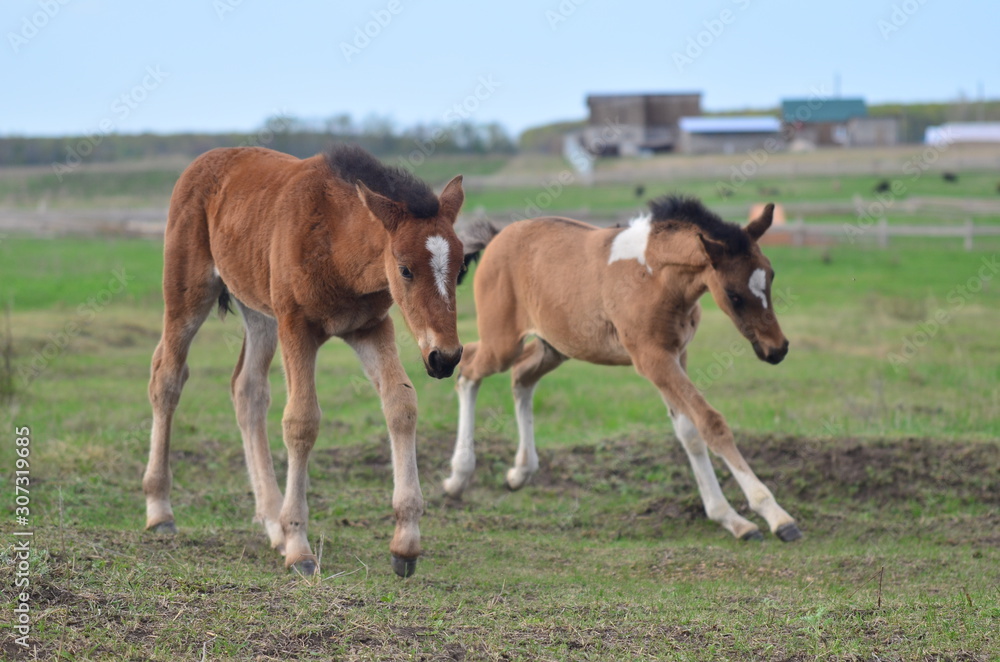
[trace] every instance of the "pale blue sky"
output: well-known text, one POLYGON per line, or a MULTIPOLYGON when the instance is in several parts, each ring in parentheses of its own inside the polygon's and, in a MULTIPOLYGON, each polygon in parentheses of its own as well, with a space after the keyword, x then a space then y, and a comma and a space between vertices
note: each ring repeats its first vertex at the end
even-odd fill
POLYGON ((988 97, 1000 98, 1000 4, 985 1, 944 3, 939 0, 842 0, 824 3, 731 0, 686 3, 591 0, 509 0, 477 3, 424 0, 358 0, 351 2, 267 2, 260 0, 46 0, 6 0, 0 12, 0 134, 45 135, 110 131, 252 130, 277 111, 314 119, 346 112, 359 119, 371 113, 390 117, 397 123, 448 122, 459 113, 476 122, 499 121, 513 132, 548 121, 585 117, 585 96, 592 92, 701 90, 705 109, 775 106, 783 96, 832 95, 835 75, 840 75, 842 96, 864 95, 870 102, 956 99, 961 92, 974 99, 981 84, 988 97), (367 25, 374 38, 355 41, 367 25))

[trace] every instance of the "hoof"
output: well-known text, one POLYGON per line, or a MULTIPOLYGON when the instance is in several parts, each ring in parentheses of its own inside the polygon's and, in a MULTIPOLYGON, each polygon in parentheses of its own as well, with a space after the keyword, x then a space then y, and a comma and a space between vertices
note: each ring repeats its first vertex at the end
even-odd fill
POLYGON ((392 568, 397 575, 403 578, 407 578, 413 575, 416 572, 417 558, 407 559, 392 555, 392 568))
POLYGON ((295 563, 290 567, 292 571, 300 574, 305 577, 309 577, 313 575, 317 572, 317 564, 315 560, 311 558, 306 558, 295 563))
POLYGON ((748 532, 741 536, 741 540, 746 541, 762 542, 765 539, 762 533, 759 529, 755 529, 748 532))
POLYGON ((462 482, 452 478, 444 480, 443 487, 446 497, 455 500, 461 500, 465 487, 465 486, 462 482))
POLYGON ((511 468, 507 473, 505 477, 505 486, 509 491, 513 492, 518 490, 525 486, 530 480, 533 474, 520 471, 516 468, 511 468))
POLYGON ((779 539, 785 542, 792 542, 800 539, 804 536, 795 523, 789 523, 779 527, 775 533, 779 539))
POLYGON ((178 530, 173 520, 170 520, 162 522, 148 528, 149 531, 156 534, 172 535, 177 534, 178 530))

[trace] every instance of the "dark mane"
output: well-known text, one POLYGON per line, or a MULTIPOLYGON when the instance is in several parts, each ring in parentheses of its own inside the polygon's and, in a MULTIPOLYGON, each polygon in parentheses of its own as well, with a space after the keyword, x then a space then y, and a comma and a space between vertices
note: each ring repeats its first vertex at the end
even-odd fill
POLYGON ((407 170, 383 164, 367 151, 356 145, 335 145, 326 154, 326 162, 334 175, 353 186, 359 179, 372 191, 405 205, 411 215, 418 218, 430 218, 436 216, 439 210, 439 200, 430 187, 407 170))
POLYGON ((700 199, 673 195, 668 195, 649 201, 649 207, 652 213, 653 227, 668 230, 679 229, 684 226, 694 225, 703 235, 726 245, 728 252, 732 255, 740 255, 750 252, 750 239, 739 225, 722 220, 719 216, 704 207, 700 199))

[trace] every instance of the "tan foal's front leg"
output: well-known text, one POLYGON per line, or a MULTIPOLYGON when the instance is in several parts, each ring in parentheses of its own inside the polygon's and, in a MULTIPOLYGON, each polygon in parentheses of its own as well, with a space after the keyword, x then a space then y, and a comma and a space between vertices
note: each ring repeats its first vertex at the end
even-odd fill
POLYGON ((387 317, 376 327, 370 330, 349 335, 344 338, 356 352, 381 399, 391 441, 394 484, 392 503, 396 519, 395 533, 390 545, 393 569, 400 577, 408 577, 415 573, 417 560, 421 552, 419 520, 423 512, 423 499, 419 483, 416 452, 417 396, 400 361, 396 346, 392 320, 387 317))
POLYGON ((320 342, 310 331, 303 320, 286 317, 279 320, 278 331, 287 383, 288 397, 282 420, 284 441, 288 455, 288 468, 286 490, 279 518, 284 540, 285 565, 296 569, 304 575, 310 575, 317 571, 317 559, 312 553, 307 539, 308 509, 306 500, 308 458, 317 438, 321 413, 316 396, 315 377, 316 358, 320 342))
POLYGON ((724 460, 746 496, 751 508, 767 521, 770 530, 782 540, 788 542, 801 538, 802 534, 792 517, 778 505, 772 493, 756 476, 734 443, 732 432, 722 415, 710 406, 688 377, 676 356, 658 350, 639 353, 633 357, 638 371, 657 386, 668 406, 672 409, 680 427, 684 417, 694 424, 697 434, 683 429, 678 431, 692 461, 704 499, 707 491, 713 498, 706 499, 706 510, 712 519, 718 521, 734 535, 744 539, 756 539, 757 526, 734 513, 721 495, 721 491, 711 489, 711 481, 699 475, 697 458, 698 454, 696 437, 700 436, 709 449, 724 460))

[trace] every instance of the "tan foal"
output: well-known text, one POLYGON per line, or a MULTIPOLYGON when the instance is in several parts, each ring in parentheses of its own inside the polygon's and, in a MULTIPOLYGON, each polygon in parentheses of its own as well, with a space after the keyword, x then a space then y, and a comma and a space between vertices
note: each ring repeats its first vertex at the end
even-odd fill
POLYGON ((708 403, 686 374, 686 348, 697 330, 701 314, 699 300, 707 290, 752 345, 759 359, 775 365, 784 358, 789 347, 775 316, 771 298, 772 268, 756 242, 772 224, 773 204, 744 228, 723 221, 692 199, 666 197, 650 202, 651 213, 635 220, 626 228, 599 228, 565 218, 539 218, 517 222, 498 232, 480 227, 477 235, 466 239, 467 254, 484 247, 474 286, 480 341, 467 344, 458 372, 459 422, 451 475, 443 484, 448 495, 458 497, 469 484, 475 465, 473 441, 476 394, 483 378, 511 369, 520 444, 506 482, 514 490, 524 485, 539 466, 533 435, 532 403, 535 386, 543 376, 571 358, 603 365, 631 365, 658 388, 690 461, 708 516, 740 539, 761 539, 759 527, 738 514, 724 497, 706 449, 723 458, 752 506, 779 538, 788 542, 802 536, 793 518, 779 506, 769 489, 757 478, 733 442, 733 434, 722 415, 708 403))

